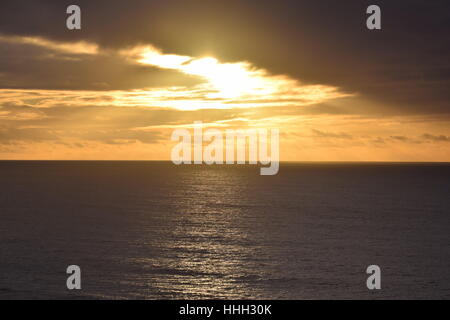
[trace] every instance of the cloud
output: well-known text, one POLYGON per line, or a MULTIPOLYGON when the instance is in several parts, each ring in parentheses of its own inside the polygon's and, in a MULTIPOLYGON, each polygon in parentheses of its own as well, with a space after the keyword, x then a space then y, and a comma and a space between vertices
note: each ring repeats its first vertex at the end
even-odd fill
MULTIPOLYGON (((39 83, 42 89, 52 86, 59 90, 63 89, 77 91, 81 89, 109 91, 110 98, 124 105, 156 105, 160 107, 185 110, 296 106, 303 106, 317 104, 322 102, 351 96, 335 87, 322 85, 307 85, 285 75, 272 75, 267 70, 255 67, 247 61, 230 63, 221 62, 215 58, 209 57, 198 58, 173 54, 166 54, 152 46, 140 46, 116 51, 111 49, 100 49, 97 44, 86 42, 67 43, 50 40, 40 37, 0 36, 0 42, 5 44, 3 54, 18 62, 3 67, 2 74, 12 75, 0 78, 0 83, 5 87, 30 87, 39 83), (149 86, 133 88, 127 78, 122 76, 120 81, 111 76, 111 71, 120 66, 138 76, 141 71, 161 75, 155 82, 156 87, 149 86), (29 56, 16 55, 22 46, 30 46, 29 56), (181 77, 178 81, 173 80, 171 84, 165 83, 163 75, 172 75, 174 79, 181 77), (119 81, 129 83, 118 91, 112 88, 119 85, 119 81), (182 82, 182 86, 176 84, 182 82)), ((85 93, 84 101, 96 101, 95 94, 85 93)), ((75 97, 81 92, 74 92, 75 97)))
MULTIPOLYGON (((229 63, 220 61, 212 57, 202 57, 198 58, 173 54, 165 54, 160 50, 152 46, 140 46, 120 51, 122 55, 138 64, 156 67, 162 69, 175 70, 185 74, 198 77, 204 80, 204 83, 193 88, 197 92, 202 91, 201 101, 195 102, 199 105, 193 108, 206 108, 210 106, 200 106, 203 101, 213 101, 211 108, 251 107, 280 106, 292 105, 296 106, 316 104, 329 100, 351 96, 350 94, 344 93, 335 87, 322 85, 304 85, 297 80, 285 75, 272 75, 267 70, 256 67, 249 62, 245 61, 229 63)), ((178 108, 185 109, 192 109, 194 105, 182 106, 181 100, 177 100, 178 108)))
POLYGON ((390 136, 390 140, 398 141, 406 143, 411 143, 418 144, 426 142, 433 142, 437 143, 444 142, 450 142, 450 136, 442 135, 437 135, 426 133, 424 134, 416 137, 400 136, 390 136))
POLYGON ((171 70, 138 66, 130 63, 116 51, 102 48, 95 43, 83 41, 72 42, 60 42, 41 37, 23 36, 10 36, 0 35, 0 59, 6 63, 0 64, 0 88, 23 89, 70 90, 127 90, 154 87, 189 86, 200 83, 200 81, 171 70))
MULTIPOLYGON (((369 1, 348 1, 342 3, 330 0, 319 0, 312 3, 290 0, 281 3, 271 0, 249 1, 159 1, 129 0, 125 6, 119 1, 77 1, 83 12, 83 29, 78 32, 68 32, 64 25, 65 9, 72 2, 44 0, 37 2, 18 0, 3 0, 0 15, 0 29, 6 36, 45 39, 53 44, 84 42, 97 45, 103 51, 114 51, 149 44, 180 57, 199 57, 212 56, 221 61, 241 62, 248 61, 273 73, 300 80, 302 84, 338 87, 343 92, 358 93, 361 97, 378 105, 378 109, 397 114, 439 114, 446 117, 450 116, 449 101, 450 66, 447 57, 450 50, 449 44, 441 41, 450 31, 448 20, 449 2, 442 0, 431 1, 412 0, 406 5, 394 1, 380 0, 378 4, 390 15, 384 15, 382 33, 367 32, 363 22, 369 1), (327 21, 327 27, 322 26, 323 21, 327 21)), ((81 89, 97 90, 141 88, 162 85, 183 85, 196 78, 174 73, 169 70, 138 66, 131 67, 116 57, 87 58, 72 64, 39 61, 42 67, 21 58, 25 50, 16 50, 10 55, 0 55, 2 61, 19 61, 0 66, 0 87, 9 88, 81 89)), ((58 52, 57 58, 76 59, 72 54, 58 52)), ((366 105, 361 105, 359 112, 364 115, 366 105)), ((41 47, 42 51, 54 50, 48 47, 41 47)), ((5 50, 2 44, 0 51, 5 50)))
POLYGON ((7 43, 27 45, 31 45, 41 47, 50 50, 64 53, 68 53, 74 55, 95 55, 99 53, 99 48, 97 44, 89 43, 84 41, 70 42, 59 42, 46 39, 42 37, 22 36, 10 36, 0 35, 0 42, 7 43))
MULTIPOLYGON (((250 127, 278 127, 283 129, 282 136, 293 140, 286 156, 294 156, 294 150, 304 150, 299 159, 316 156, 320 159, 377 159, 379 152, 382 159, 450 159, 450 150, 447 146, 449 122, 450 81, 449 44, 442 40, 449 34, 448 1, 409 1, 408 6, 393 1, 379 0, 383 11, 383 32, 368 32, 363 24, 368 1, 346 1, 318 0, 313 2, 293 0, 279 2, 270 0, 248 1, 221 0, 213 1, 182 0, 78 1, 82 11, 82 31, 70 32, 65 27, 66 9, 70 0, 50 1, 2 0, 0 14, 0 152, 12 152, 13 145, 26 148, 30 158, 38 151, 43 158, 63 145, 74 149, 53 153, 77 158, 77 148, 94 153, 96 157, 119 157, 115 152, 121 150, 121 156, 140 158, 142 149, 155 150, 165 145, 173 127, 188 126, 199 119, 209 126, 241 128, 250 127), (376 153, 369 151, 376 145, 376 153), (427 132, 419 137, 416 132, 427 132)), ((159 155, 168 154, 161 148, 159 155)))
POLYGON ((342 139, 347 139, 352 140, 353 138, 352 136, 346 133, 339 133, 325 132, 315 129, 313 129, 312 132, 313 132, 315 137, 319 138, 323 138, 342 139))
POLYGON ((403 136, 391 136, 389 137, 393 140, 395 140, 403 142, 409 142, 411 139, 407 137, 403 136))
POLYGON ((450 142, 450 136, 440 135, 435 135, 426 133, 422 135, 422 138, 428 141, 437 142, 450 142))
POLYGON ((145 144, 154 144, 169 141, 172 128, 178 126, 189 125, 200 119, 206 124, 235 119, 241 115, 233 110, 214 110, 180 111, 175 109, 128 105, 123 105, 123 101, 114 105, 116 97, 112 98, 104 93, 88 92, 34 91, 11 90, 0 92, 0 144, 36 143, 45 141, 63 143, 70 141, 75 141, 79 143, 90 141, 114 145, 132 144, 138 142, 145 144))

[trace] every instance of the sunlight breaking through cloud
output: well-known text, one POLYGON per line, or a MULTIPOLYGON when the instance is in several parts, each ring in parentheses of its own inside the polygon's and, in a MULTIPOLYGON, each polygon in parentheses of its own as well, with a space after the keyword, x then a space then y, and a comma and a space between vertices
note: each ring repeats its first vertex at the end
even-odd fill
MULTIPOLYGON (((185 110, 208 108, 222 109, 227 108, 239 108, 273 106, 297 106, 314 104, 323 102, 327 100, 350 96, 348 94, 341 92, 335 87, 323 85, 305 85, 296 80, 284 75, 271 75, 267 70, 258 68, 247 62, 222 63, 218 59, 211 57, 203 57, 199 58, 170 54, 166 54, 152 46, 141 46, 126 50, 121 50, 121 54, 136 63, 153 67, 178 71, 184 74, 199 77, 206 82, 193 88, 185 88, 184 94, 187 99, 176 101, 176 106, 166 100, 164 106, 185 110)), ((150 96, 155 92, 148 92, 150 96)))
POLYGON ((295 107, 312 105, 339 98, 351 96, 336 87, 318 84, 305 84, 286 75, 275 75, 246 61, 236 62, 222 62, 213 57, 195 57, 173 54, 166 54, 161 50, 150 45, 140 46, 119 50, 101 48, 98 44, 89 42, 60 42, 40 37, 30 36, 6 36, 0 35, 0 42, 40 47, 55 53, 79 55, 88 55, 100 57, 115 57, 128 64, 139 64, 150 68, 178 72, 180 76, 196 78, 196 84, 185 84, 174 86, 162 85, 158 87, 142 87, 137 89, 125 90, 93 91, 71 90, 55 92, 51 90, 42 90, 41 94, 50 95, 54 104, 63 97, 73 96, 80 106, 95 101, 100 106, 104 101, 110 105, 167 108, 182 110, 251 108, 266 107, 295 107), (105 101, 104 96, 109 96, 105 101))

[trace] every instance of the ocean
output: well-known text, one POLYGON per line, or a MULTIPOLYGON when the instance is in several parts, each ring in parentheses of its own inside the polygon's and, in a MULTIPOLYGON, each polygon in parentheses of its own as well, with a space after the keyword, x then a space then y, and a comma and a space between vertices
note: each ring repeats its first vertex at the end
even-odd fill
POLYGON ((450 299, 450 164, 352 163, 282 163, 277 176, 260 176, 258 166, 176 166, 169 162, 34 162, 2 161, 0 168, 0 299, 344 299, 450 299), (82 289, 70 291, 66 288, 66 267, 77 264, 81 269, 82 289), (381 269, 381 290, 368 290, 366 268, 377 264, 381 269))

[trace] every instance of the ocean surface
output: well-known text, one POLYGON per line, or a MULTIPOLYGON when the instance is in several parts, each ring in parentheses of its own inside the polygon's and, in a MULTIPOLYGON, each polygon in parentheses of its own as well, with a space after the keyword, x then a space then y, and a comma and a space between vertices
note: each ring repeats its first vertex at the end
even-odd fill
POLYGON ((260 176, 257 166, 176 166, 168 162, 0 162, 0 299, 450 299, 450 164, 430 164, 282 163, 278 176, 260 176), (66 287, 66 267, 77 264, 82 269, 82 291, 69 291, 66 287), (366 268, 372 264, 380 266, 382 290, 370 292, 366 286, 366 268))

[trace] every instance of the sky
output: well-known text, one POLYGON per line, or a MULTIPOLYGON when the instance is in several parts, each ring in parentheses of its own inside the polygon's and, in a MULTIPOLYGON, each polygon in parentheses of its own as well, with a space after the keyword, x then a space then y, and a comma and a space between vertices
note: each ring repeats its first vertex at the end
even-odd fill
POLYGON ((280 153, 283 161, 450 161, 450 3, 446 0, 420 1, 350 0, 346 1, 318 0, 314 1, 214 0, 45 1, 2 0, 0 4, 0 159, 55 160, 169 160, 174 141, 169 140, 174 129, 191 128, 194 121, 202 121, 205 127, 228 129, 268 128, 280 130, 280 153), (81 7, 82 30, 66 29, 66 8, 74 3, 81 7), (371 3, 380 6, 382 14, 382 30, 368 30, 366 9, 371 3))

